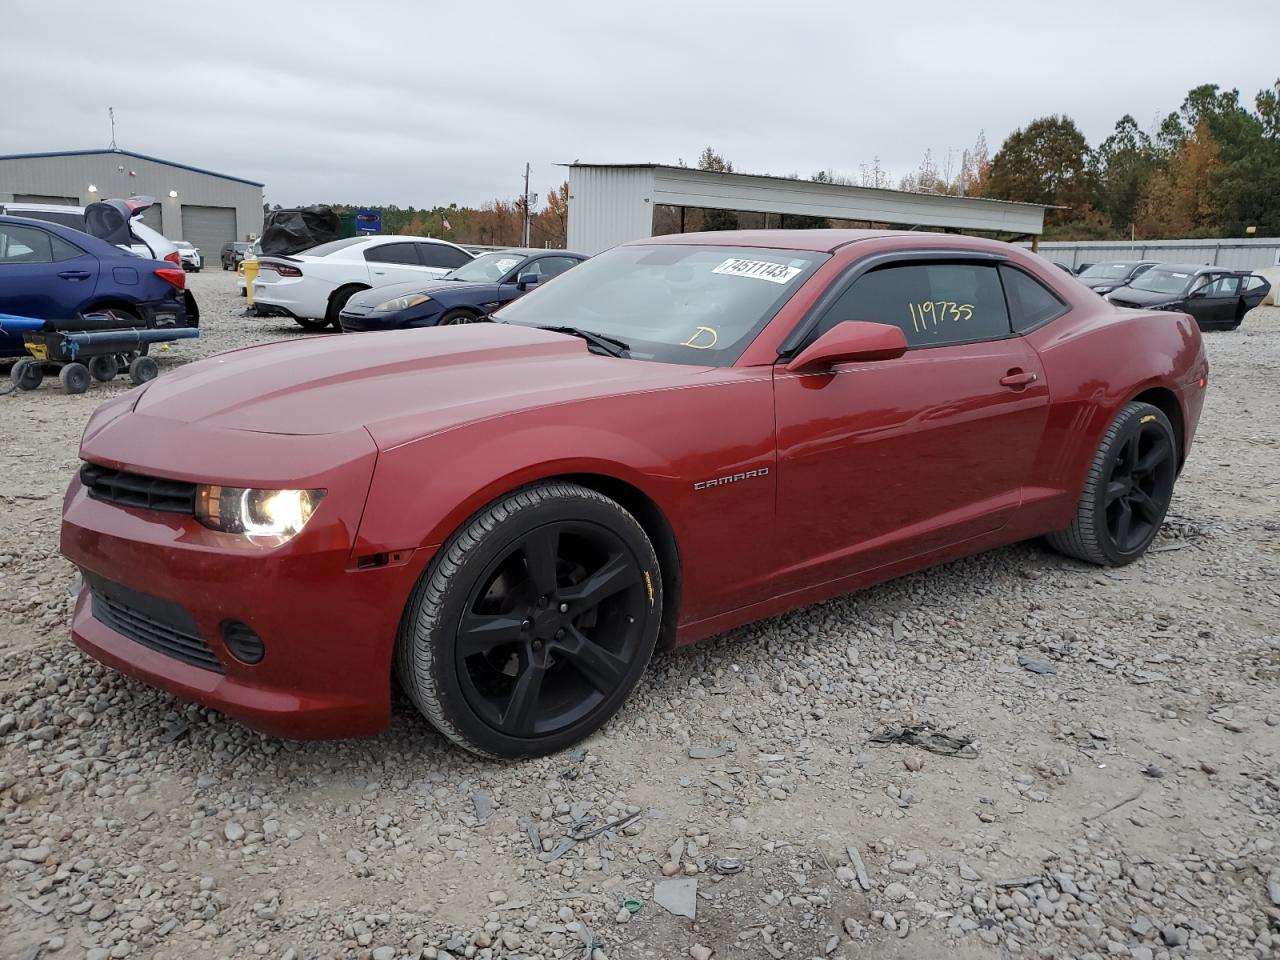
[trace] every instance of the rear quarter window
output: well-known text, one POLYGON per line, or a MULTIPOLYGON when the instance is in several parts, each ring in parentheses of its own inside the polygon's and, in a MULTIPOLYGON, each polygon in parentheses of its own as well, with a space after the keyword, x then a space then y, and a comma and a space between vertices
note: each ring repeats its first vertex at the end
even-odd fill
POLYGON ((1013 330, 1017 333, 1027 333, 1065 314, 1070 307, 1043 283, 1020 269, 1009 265, 1001 265, 1000 273, 1004 286, 1013 330))

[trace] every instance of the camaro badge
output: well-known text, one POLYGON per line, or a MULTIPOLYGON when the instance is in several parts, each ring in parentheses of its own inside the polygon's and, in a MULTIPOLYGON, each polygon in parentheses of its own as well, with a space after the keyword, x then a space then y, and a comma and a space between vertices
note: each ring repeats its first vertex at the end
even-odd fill
POLYGON ((767 476, 769 472, 768 466, 759 468, 694 483, 692 488, 696 491, 704 490, 712 487, 729 484, 748 479, 767 476))

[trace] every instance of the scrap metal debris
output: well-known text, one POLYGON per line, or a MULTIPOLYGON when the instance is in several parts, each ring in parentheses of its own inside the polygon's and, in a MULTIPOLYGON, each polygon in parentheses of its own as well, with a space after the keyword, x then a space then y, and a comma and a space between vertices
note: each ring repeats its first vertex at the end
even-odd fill
POLYGON ((971 759, 976 758, 978 754, 971 737, 955 737, 935 731, 927 722, 904 726, 888 726, 870 738, 868 743, 883 746, 899 743, 917 746, 936 754, 971 759))
POLYGON ((1018 656, 1018 664, 1028 671, 1039 674, 1046 675, 1053 675, 1057 674, 1058 670, 1057 666, 1049 661, 1022 654, 1018 656))
POLYGON ((856 879, 860 887, 865 891, 871 890, 871 884, 863 861, 857 848, 852 845, 846 846, 846 852, 852 867, 855 872, 856 879))
POLYGON ((714 746, 691 746, 688 751, 688 756, 693 759, 703 760, 720 759, 736 747, 733 742, 727 741, 714 746))
POLYGON ((733 875, 739 873, 743 868, 743 864, 737 857, 719 857, 714 864, 715 871, 722 875, 733 875))
POLYGON ((694 920, 696 912, 697 892, 697 880, 692 878, 665 879, 654 886, 654 901, 672 914, 694 920))

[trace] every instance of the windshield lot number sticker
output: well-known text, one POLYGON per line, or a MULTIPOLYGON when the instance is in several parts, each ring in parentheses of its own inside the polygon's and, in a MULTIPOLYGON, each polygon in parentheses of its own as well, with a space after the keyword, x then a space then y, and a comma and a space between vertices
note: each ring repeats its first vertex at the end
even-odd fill
POLYGON ((755 278, 779 284, 786 284, 802 271, 801 267, 784 265, 767 261, 761 261, 737 258, 729 258, 710 271, 717 274, 755 278))
POLYGON ((908 303, 913 327, 916 332, 926 332, 930 329, 939 326, 941 322, 948 319, 954 322, 967 321, 973 317, 973 305, 947 301, 925 301, 920 303, 908 303))

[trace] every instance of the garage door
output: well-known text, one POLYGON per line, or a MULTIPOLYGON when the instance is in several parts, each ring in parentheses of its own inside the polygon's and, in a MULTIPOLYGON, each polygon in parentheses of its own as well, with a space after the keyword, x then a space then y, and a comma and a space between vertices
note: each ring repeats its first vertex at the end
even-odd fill
POLYGON ((234 208, 191 205, 183 205, 181 209, 182 229, 182 238, 200 249, 205 261, 216 260, 224 243, 230 241, 236 240, 236 212, 234 208))

